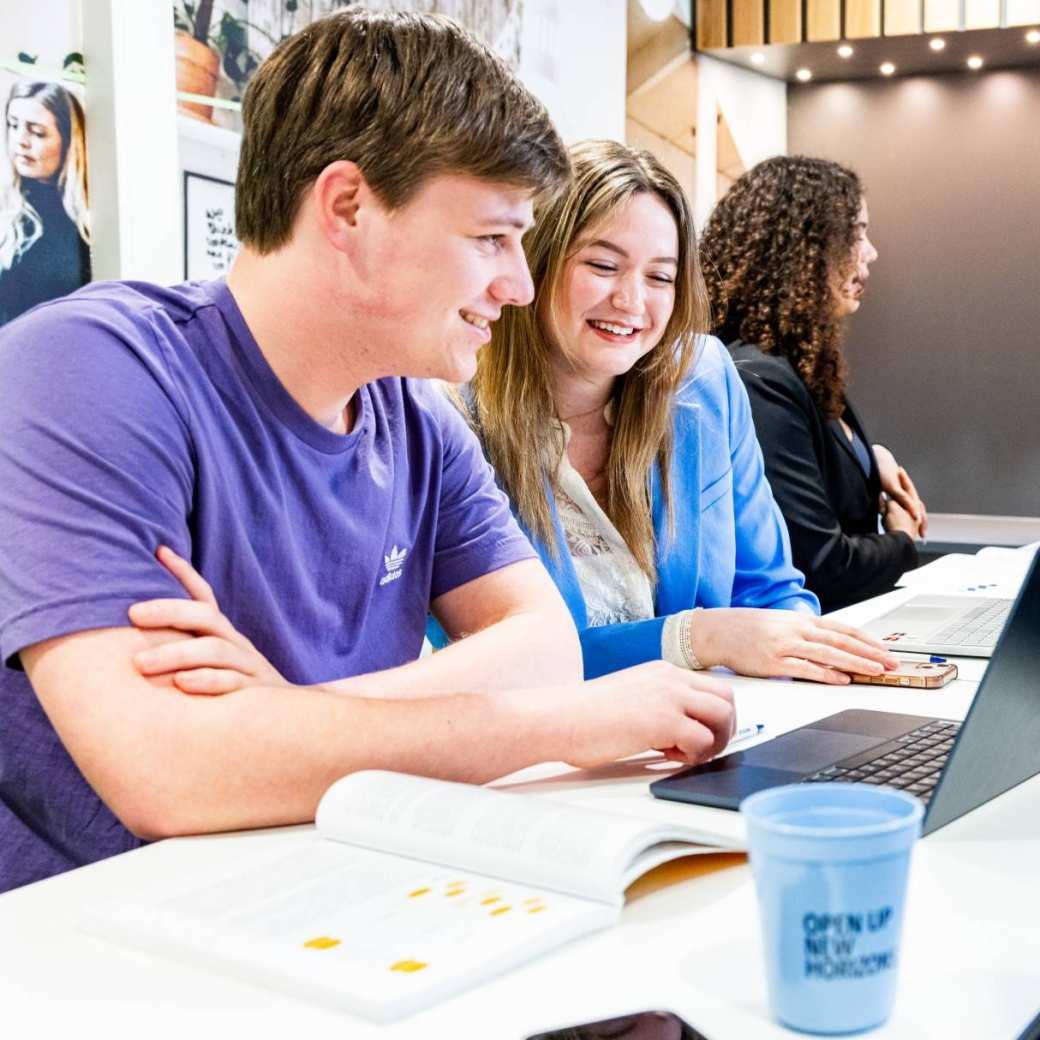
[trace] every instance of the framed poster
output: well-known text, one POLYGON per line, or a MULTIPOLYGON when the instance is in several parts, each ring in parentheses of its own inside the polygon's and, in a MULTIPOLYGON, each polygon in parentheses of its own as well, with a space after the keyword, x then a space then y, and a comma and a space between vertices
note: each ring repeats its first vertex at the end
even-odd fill
MULTIPOLYGON (((5 117, 5 133, 0 145, 0 326, 40 303, 71 293, 91 280, 90 231, 85 123, 81 85, 56 69, 39 69, 30 61, 0 63, 0 101, 5 117)), ((4 36, 0 17, 0 39, 4 36)))
POLYGON ((206 280, 226 275, 240 246, 234 232, 234 184, 224 180, 186 171, 184 175, 184 242, 185 276, 186 280, 206 280))

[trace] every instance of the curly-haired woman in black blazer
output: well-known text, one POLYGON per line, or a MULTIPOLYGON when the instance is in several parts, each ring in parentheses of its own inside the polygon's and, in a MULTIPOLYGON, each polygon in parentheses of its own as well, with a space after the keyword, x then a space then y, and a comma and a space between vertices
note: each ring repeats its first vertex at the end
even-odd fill
POLYGON ((742 176, 717 205, 701 239, 702 264, 711 299, 717 334, 728 344, 747 389, 769 480, 790 532, 794 560, 826 611, 887 591, 903 572, 918 565, 915 539, 925 535, 926 510, 907 473, 884 446, 873 445, 845 395, 846 367, 841 345, 846 317, 859 308, 871 264, 878 256, 867 235, 868 213, 857 174, 831 161, 795 156, 770 158, 742 176))

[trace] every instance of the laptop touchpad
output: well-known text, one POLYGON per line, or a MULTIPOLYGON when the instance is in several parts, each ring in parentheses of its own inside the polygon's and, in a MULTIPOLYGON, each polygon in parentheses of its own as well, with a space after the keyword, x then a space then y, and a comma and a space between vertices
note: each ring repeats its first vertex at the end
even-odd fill
POLYGON ((898 614, 899 623, 917 626, 937 624, 951 619, 965 612, 964 606, 914 606, 902 607, 898 614))
POLYGON ((742 762, 752 765, 796 771, 802 774, 809 774, 884 742, 876 736, 802 728, 744 752, 742 762))

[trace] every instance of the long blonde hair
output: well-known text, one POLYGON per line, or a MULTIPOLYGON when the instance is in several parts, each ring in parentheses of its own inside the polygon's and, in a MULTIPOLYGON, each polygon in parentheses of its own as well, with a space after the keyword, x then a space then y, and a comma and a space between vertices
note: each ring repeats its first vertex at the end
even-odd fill
MULTIPOLYGON (((7 112, 13 100, 27 98, 35 99, 53 114, 62 142, 62 157, 56 184, 65 211, 76 227, 82 239, 89 244, 91 238, 89 217, 85 127, 83 110, 77 98, 59 84, 21 81, 13 85, 5 106, 4 129, 5 139, 7 134, 7 112)), ((45 232, 40 216, 26 198, 22 186, 22 178, 16 173, 9 157, 0 180, 0 271, 7 271, 45 232)))
POLYGON ((563 448, 551 421, 557 414, 552 392, 551 356, 564 268, 584 230, 605 220, 637 194, 651 193, 667 207, 675 221, 679 244, 674 308, 658 344, 616 381, 613 392, 615 414, 607 467, 606 510, 643 571, 653 580, 656 571, 650 473, 657 462, 666 513, 671 523, 670 470, 672 439, 672 403, 676 389, 692 363, 696 336, 708 328, 708 309, 689 204, 679 183, 650 153, 609 141, 586 141, 570 149, 574 178, 568 191, 537 206, 535 226, 523 240, 535 288, 535 300, 530 308, 507 307, 494 327, 490 344, 481 352, 472 386, 474 415, 489 458, 526 527, 555 554, 559 555, 545 483, 554 481, 563 448))

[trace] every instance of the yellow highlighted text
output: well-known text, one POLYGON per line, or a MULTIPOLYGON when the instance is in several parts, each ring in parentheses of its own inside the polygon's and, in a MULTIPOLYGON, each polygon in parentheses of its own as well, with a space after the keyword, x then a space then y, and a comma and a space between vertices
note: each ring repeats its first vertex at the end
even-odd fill
POLYGON ((329 949, 337 946, 341 944, 341 940, 325 936, 320 936, 307 941, 303 944, 305 948, 318 949, 329 949))
POLYGON ((406 973, 413 973, 424 969, 429 965, 425 962, 410 959, 406 959, 393 963, 388 970, 406 973))

